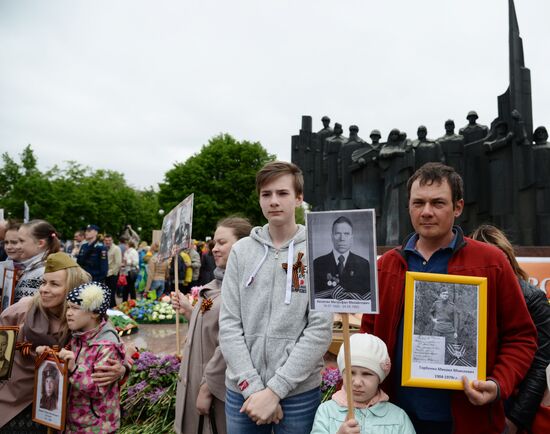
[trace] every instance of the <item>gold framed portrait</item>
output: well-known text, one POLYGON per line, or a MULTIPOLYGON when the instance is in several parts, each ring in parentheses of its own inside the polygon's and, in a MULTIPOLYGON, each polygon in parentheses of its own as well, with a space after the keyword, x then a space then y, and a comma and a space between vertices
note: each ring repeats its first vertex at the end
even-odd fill
POLYGON ((466 376, 470 380, 486 380, 487 291, 487 278, 480 277, 414 272, 406 272, 404 324, 402 385, 407 386, 459 390, 463 389, 462 377, 466 376))

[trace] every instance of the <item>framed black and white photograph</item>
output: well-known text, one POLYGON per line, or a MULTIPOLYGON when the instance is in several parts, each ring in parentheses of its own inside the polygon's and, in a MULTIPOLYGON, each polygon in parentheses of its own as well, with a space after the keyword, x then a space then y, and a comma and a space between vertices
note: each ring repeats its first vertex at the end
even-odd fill
POLYGON ((192 194, 187 197, 175 207, 164 217, 161 231, 159 251, 158 255, 160 260, 165 260, 173 256, 182 249, 188 248, 191 242, 193 207, 193 201, 194 195, 192 194))
POLYGON ((407 272, 406 276, 403 351, 403 366, 402 385, 409 386, 463 390, 462 377, 466 376, 469 380, 485 380, 486 358, 486 314, 487 280, 483 277, 461 276, 442 274, 407 272))
POLYGON ((7 380, 11 377, 11 373, 13 365, 16 348, 17 337, 19 329, 19 327, 13 326, 0 326, 0 381, 7 380))
POLYGON ((67 394, 68 380, 66 364, 59 360, 55 360, 52 356, 48 356, 35 370, 35 382, 33 406, 33 421, 57 430, 64 430, 67 402, 67 394))
POLYGON ((378 298, 375 212, 371 209, 364 210, 347 210, 320 212, 311 212, 306 215, 308 259, 308 273, 311 310, 342 313, 378 313, 378 298))
POLYGON ((2 285, 0 301, 0 312, 12 305, 15 295, 16 278, 16 274, 14 269, 7 268, 3 268, 2 276, 1 274, 0 278, 2 285))
POLYGON ((191 241, 192 226, 193 204, 194 195, 192 193, 175 207, 176 216, 173 249, 174 249, 173 254, 177 251, 189 248, 191 241))
POLYGON ((173 209, 164 217, 161 232, 160 242, 158 256, 160 260, 165 260, 171 257, 172 253, 173 241, 177 215, 176 214, 175 209, 173 209))

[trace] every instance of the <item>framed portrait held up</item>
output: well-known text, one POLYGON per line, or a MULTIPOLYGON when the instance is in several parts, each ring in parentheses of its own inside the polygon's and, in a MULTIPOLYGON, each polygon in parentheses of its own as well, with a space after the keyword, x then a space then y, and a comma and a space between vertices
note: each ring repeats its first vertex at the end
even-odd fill
POLYGON ((33 407, 32 420, 38 423, 60 431, 64 429, 66 416, 68 382, 67 365, 52 355, 48 355, 35 367, 35 381, 33 407))
POLYGON ((20 328, 16 326, 0 326, 0 381, 7 380, 10 378, 13 365, 16 348, 17 336, 20 328))
POLYGON ((463 390, 462 377, 466 376, 469 380, 486 380, 487 281, 486 277, 479 277, 413 272, 406 272, 405 295, 402 386, 463 390))
POLYGON ((310 304, 311 310, 342 313, 378 313, 378 284, 377 284, 375 211, 371 209, 362 210, 344 210, 320 212, 311 212, 306 215, 307 237, 307 273, 309 281, 310 304))
POLYGON ((13 302, 15 295, 16 278, 16 274, 14 269, 6 268, 2 268, 2 272, 0 276, 1 282, 0 312, 4 310, 10 306, 13 302))
POLYGON ((194 193, 188 196, 175 207, 164 217, 160 236, 159 257, 162 261, 174 255, 180 250, 189 248, 191 241, 192 227, 193 209, 194 193))

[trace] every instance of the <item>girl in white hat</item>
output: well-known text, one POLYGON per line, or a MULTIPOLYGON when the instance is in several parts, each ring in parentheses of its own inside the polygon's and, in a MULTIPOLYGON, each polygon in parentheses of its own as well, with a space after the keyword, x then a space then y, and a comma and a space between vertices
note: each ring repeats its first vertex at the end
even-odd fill
MULTIPOLYGON (((350 339, 352 382, 352 391, 354 411, 354 419, 346 421, 347 411, 347 399, 344 387, 333 395, 331 400, 321 404, 317 411, 311 434, 360 434, 373 433, 377 434, 394 433, 400 433, 404 434, 415 433, 414 427, 406 413, 398 407, 388 402, 388 395, 381 390, 379 386, 389 373, 391 364, 385 343, 376 336, 368 334, 355 334, 350 339)), ((344 376, 344 349, 342 345, 339 352, 337 361, 340 371, 344 376)))

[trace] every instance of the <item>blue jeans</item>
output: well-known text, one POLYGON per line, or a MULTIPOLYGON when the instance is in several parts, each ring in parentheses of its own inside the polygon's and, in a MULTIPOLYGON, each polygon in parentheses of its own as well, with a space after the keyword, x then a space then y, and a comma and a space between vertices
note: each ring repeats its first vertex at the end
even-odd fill
POLYGON ((244 413, 238 413, 244 402, 243 395, 227 389, 225 407, 227 426, 227 434, 271 434, 272 430, 276 434, 299 434, 310 433, 318 406, 320 405, 321 395, 319 387, 309 391, 283 399, 280 403, 283 413, 283 418, 278 424, 262 425, 257 425, 244 413))
POLYGON ((152 280, 150 290, 155 291, 156 291, 157 299, 159 299, 163 296, 165 288, 165 281, 163 280, 152 280))

